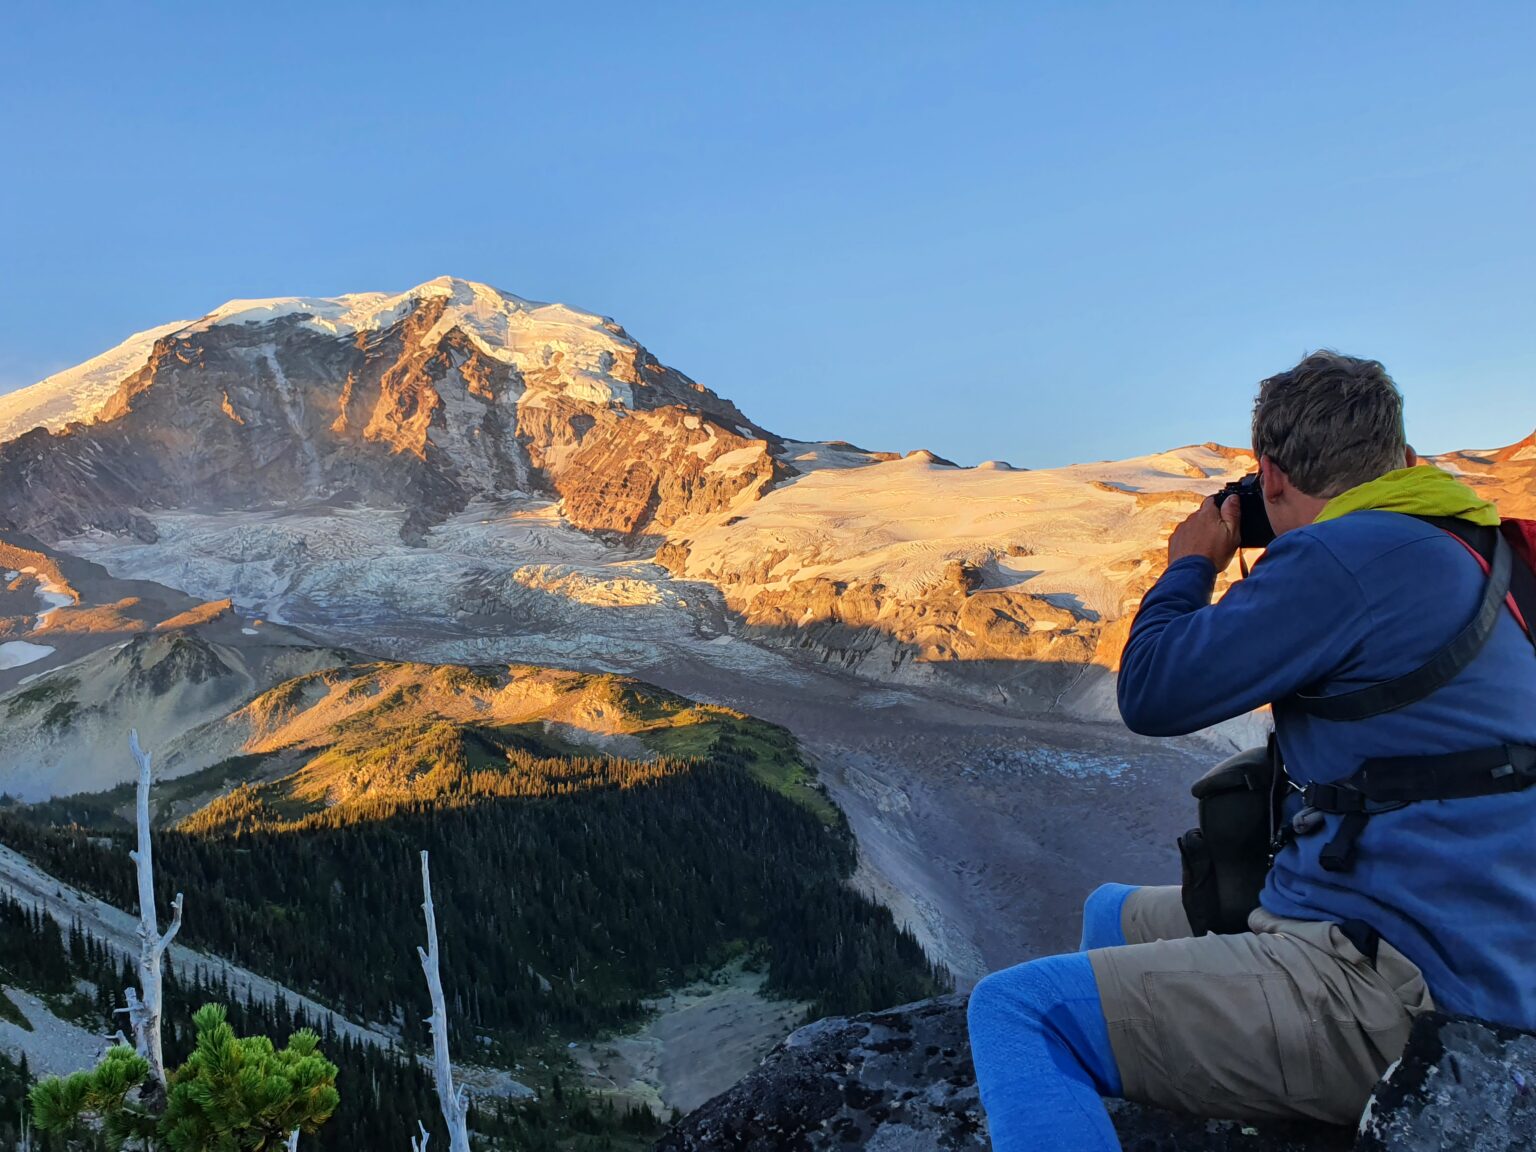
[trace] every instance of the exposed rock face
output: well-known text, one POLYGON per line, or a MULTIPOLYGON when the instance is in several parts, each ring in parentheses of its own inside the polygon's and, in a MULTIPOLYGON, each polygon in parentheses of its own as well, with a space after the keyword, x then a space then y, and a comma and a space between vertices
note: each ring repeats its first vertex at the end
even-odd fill
POLYGON ((965 1028, 964 997, 951 996, 878 1014, 822 1020, 792 1034, 748 1077, 683 1120, 657 1146, 659 1152, 698 1152, 732 1149, 742 1152, 877 1147, 894 1152, 988 1148, 965 1028))
MULTIPOLYGON (((815 646, 826 660, 870 674, 896 671, 907 663, 935 664, 953 662, 1059 666, 1060 676, 1068 678, 1095 653, 1098 630, 1095 622, 1041 597, 1016 589, 969 589, 968 569, 958 564, 917 603, 877 581, 844 582, 824 577, 807 577, 788 587, 765 589, 755 597, 748 618, 757 637, 788 646, 815 646)), ((995 666, 986 673, 995 680, 1000 676, 995 666)), ((728 590, 733 581, 728 574, 723 581, 728 590)))
POLYGON ((1469 1019, 1432 1014, 1419 1018, 1404 1056, 1378 1086, 1360 1129, 1359 1152, 1437 1152, 1444 1148, 1461 1152, 1525 1152, 1536 1147, 1536 1036, 1469 1019))
POLYGON ((536 305, 476 284, 444 279, 395 297, 235 302, 158 338, 88 424, 73 423, 57 434, 35 430, 0 446, 0 481, 10 525, 55 540, 91 528, 155 538, 146 513, 169 508, 251 509, 335 500, 409 509, 404 531, 409 539, 480 497, 546 489, 566 497, 571 522, 582 529, 632 533, 686 514, 718 511, 744 492, 757 494, 777 476, 771 440, 729 403, 654 358, 611 321, 556 306, 536 305))
POLYGON ((681 405, 644 412, 605 410, 578 443, 563 454, 562 465, 554 474, 554 487, 564 501, 564 515, 575 526, 591 531, 607 531, 631 535, 644 528, 665 529, 683 516, 714 513, 727 509, 740 498, 754 500, 787 472, 773 456, 767 439, 745 437, 719 427, 681 405))
MULTIPOLYGON (((990 1148, 971 1064, 963 996, 951 996, 857 1017, 826 1019, 795 1032, 740 1083, 679 1122, 657 1146, 659 1152, 799 1152, 861 1148, 893 1152, 990 1148)), ((1464 1019, 1431 1015, 1419 1020, 1406 1055, 1377 1090, 1357 1145, 1354 1131, 1313 1124, 1267 1124, 1261 1128, 1230 1121, 1212 1121, 1117 1101, 1108 1104, 1125 1152, 1325 1152, 1357 1148, 1364 1152, 1428 1152, 1443 1149, 1513 1152, 1536 1147, 1536 1037, 1464 1019)))

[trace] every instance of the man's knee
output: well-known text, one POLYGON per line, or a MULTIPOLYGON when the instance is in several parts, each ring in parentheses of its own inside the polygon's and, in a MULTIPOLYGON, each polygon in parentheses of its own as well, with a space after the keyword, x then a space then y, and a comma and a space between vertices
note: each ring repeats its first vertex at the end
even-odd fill
POLYGON ((1127 900, 1138 890, 1136 886, 1114 883, 1099 885, 1088 897, 1083 906, 1083 925, 1079 951, 1124 945, 1127 941, 1123 927, 1123 911, 1127 900))
POLYGON ((983 978, 972 991, 968 1011, 968 1020, 974 1030, 979 1023, 983 1027, 1005 1019, 1011 1027, 1043 1022, 1054 1006, 1098 995, 1091 968, 1080 953, 1046 957, 995 972, 983 978))
POLYGON ((1021 972, 1030 965, 1024 964, 994 972, 982 978, 971 992, 967 1011, 968 1025, 973 1036, 979 1032, 984 1033, 1004 1018, 1015 1022, 1021 1013, 1029 1011, 1034 1004, 1026 991, 1032 981, 1021 972))
POLYGON ((1119 1078, 1110 1047, 1096 980, 1088 957, 1080 952, 1042 958, 988 975, 973 989, 968 1014, 973 1053, 982 1064, 1006 1059, 1024 1037, 1060 1054, 1063 1068, 1074 1067, 1101 1092, 1120 1093, 1119 1078))

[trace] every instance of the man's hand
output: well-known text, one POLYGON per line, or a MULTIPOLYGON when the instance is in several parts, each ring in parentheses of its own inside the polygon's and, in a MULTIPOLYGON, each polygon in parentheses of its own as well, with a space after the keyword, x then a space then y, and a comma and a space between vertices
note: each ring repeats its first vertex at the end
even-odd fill
POLYGON ((1240 500, 1234 496, 1225 500, 1218 509, 1214 497, 1210 497, 1175 529, 1168 541, 1168 564, 1188 556, 1203 556, 1211 561, 1219 574, 1229 565, 1237 550, 1240 537, 1240 500))

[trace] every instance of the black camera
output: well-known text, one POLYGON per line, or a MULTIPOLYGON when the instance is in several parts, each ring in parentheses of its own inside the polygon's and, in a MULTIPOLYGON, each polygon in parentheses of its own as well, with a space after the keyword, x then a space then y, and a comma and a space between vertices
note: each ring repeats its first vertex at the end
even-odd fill
POLYGON ((1270 522, 1265 504, 1259 473, 1252 473, 1237 481, 1230 482, 1214 495, 1218 509, 1228 497, 1237 496, 1240 508, 1240 548, 1264 548, 1275 539, 1275 533, 1270 522))

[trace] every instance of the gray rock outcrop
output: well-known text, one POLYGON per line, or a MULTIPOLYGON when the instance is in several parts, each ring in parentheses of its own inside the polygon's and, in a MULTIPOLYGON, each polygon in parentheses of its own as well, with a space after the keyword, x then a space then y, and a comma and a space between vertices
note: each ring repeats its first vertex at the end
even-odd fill
MULTIPOLYGON (((741 1082, 680 1121, 657 1145, 657 1152, 806 1152, 862 1148, 887 1152, 953 1152, 990 1149, 967 1042, 964 996, 951 996, 857 1017, 825 1019, 793 1033, 741 1082)), ((1444 1149, 1507 1152, 1536 1148, 1536 1037, 1461 1018, 1431 1015, 1419 1020, 1407 1053, 1377 1089, 1358 1138, 1352 1130, 1313 1124, 1251 1124, 1203 1119, 1119 1101, 1108 1103, 1125 1152, 1422 1152, 1444 1149)))
POLYGON ((1471 1152, 1523 1152, 1536 1148, 1536 1036, 1466 1018, 1432 1014, 1418 1019, 1407 1051, 1378 1086, 1362 1121, 1358 1152, 1439 1152, 1443 1149, 1471 1152))

